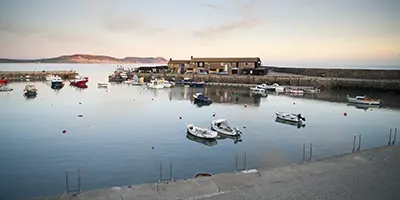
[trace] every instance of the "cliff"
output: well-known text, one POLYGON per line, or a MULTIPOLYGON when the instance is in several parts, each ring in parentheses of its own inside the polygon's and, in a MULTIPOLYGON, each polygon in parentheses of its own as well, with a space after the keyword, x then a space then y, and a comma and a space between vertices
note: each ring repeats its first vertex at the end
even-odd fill
POLYGON ((23 59, 12 59, 0 58, 0 63, 116 63, 147 64, 165 64, 169 61, 161 57, 128 57, 120 59, 121 58, 116 58, 108 56, 97 55, 79 54, 72 55, 64 55, 59 57, 39 59, 29 59, 31 60, 23 59))

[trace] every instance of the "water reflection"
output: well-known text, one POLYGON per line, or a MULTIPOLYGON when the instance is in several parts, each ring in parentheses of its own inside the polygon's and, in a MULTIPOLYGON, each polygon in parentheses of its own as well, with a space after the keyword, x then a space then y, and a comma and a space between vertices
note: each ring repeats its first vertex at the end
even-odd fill
POLYGON ((198 88, 182 87, 171 88, 169 92, 169 100, 189 100, 199 107, 206 106, 206 105, 198 103, 194 101, 193 95, 197 93, 202 93, 206 96, 212 99, 213 103, 234 104, 239 104, 243 105, 244 104, 256 106, 260 106, 261 98, 267 97, 267 94, 260 94, 252 93, 246 88, 235 88, 213 87, 198 88))
POLYGON ((375 108, 379 108, 381 106, 377 105, 372 105, 362 104, 348 103, 347 103, 347 106, 352 106, 358 109, 361 109, 367 111, 369 109, 375 108))
POLYGON ((25 98, 26 99, 35 99, 37 96, 37 94, 28 93, 24 93, 23 95, 25 98))
POLYGON ((298 128, 298 129, 303 128, 306 126, 305 124, 297 122, 293 122, 284 120, 279 118, 276 118, 275 122, 282 123, 282 124, 294 126, 298 128))
POLYGON ((234 144, 236 144, 243 141, 244 140, 242 140, 240 135, 236 136, 220 135, 219 134, 218 140, 221 140, 230 139, 234 141, 234 144))
POLYGON ((186 137, 190 140, 195 142, 203 144, 207 146, 214 146, 218 144, 217 140, 215 139, 205 139, 196 137, 188 133, 187 133, 186 137))

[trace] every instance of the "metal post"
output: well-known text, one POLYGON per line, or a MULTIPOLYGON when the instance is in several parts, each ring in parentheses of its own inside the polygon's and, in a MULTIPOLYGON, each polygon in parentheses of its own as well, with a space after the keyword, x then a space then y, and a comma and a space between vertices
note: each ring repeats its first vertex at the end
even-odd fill
POLYGON ((78 167, 78 194, 81 193, 82 190, 81 185, 81 183, 80 170, 78 167))
POLYGON ((160 174, 159 181, 160 183, 162 180, 162 161, 160 161, 160 172, 159 176, 160 174))
POLYGON ((173 181, 172 174, 172 161, 170 158, 170 181, 172 182, 173 181))
POLYGON ((392 143, 392 145, 394 145, 396 140, 397 132, 397 128, 395 128, 394 137, 392 143))
POLYGON ((244 170, 246 170, 246 166, 247 162, 246 163, 247 156, 245 151, 244 156, 244 170))
POLYGON ((353 147, 352 152, 356 151, 355 150, 356 136, 354 136, 353 145, 353 147))
POLYGON ((65 193, 68 193, 69 192, 69 188, 68 177, 68 172, 67 170, 65 175, 66 181, 66 189, 65 193))
POLYGON ((238 153, 236 153, 236 162, 235 163, 236 165, 235 168, 236 166, 235 170, 238 171, 238 153))
POLYGON ((309 161, 313 160, 312 159, 312 143, 310 143, 310 156, 309 161))
POLYGON ((359 135, 359 142, 357 151, 361 150, 360 149, 361 143, 361 135, 359 135))
POLYGON ((305 144, 303 144, 303 155, 302 160, 304 163, 305 159, 305 144))
POLYGON ((392 129, 390 129, 389 139, 388 144, 389 146, 391 143, 392 133, 392 129))

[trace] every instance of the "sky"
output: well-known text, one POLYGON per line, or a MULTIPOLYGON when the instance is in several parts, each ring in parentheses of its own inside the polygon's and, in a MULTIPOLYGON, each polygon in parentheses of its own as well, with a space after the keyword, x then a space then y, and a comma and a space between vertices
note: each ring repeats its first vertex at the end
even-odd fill
POLYGON ((355 66, 371 65, 388 66, 400 66, 400 0, 394 0, 67 0, 0 0, 0 58, 41 58, 80 53, 87 54, 106 55, 121 58, 129 56, 147 56, 177 59, 188 59, 192 56, 197 57, 260 57, 264 65, 355 66))

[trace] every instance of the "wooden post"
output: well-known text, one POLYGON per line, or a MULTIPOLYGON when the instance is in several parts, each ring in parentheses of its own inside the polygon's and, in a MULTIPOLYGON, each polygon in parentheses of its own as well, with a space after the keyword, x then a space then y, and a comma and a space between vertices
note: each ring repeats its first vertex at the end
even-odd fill
POLYGON ((305 144, 303 144, 303 153, 302 162, 306 161, 305 160, 305 144))
POLYGON ((160 161, 160 172, 159 176, 160 174, 159 181, 160 183, 162 180, 162 161, 160 161))
POLYGON ((356 151, 355 150, 356 136, 354 136, 353 145, 353 147, 352 152, 356 151))
POLYGON ((170 158, 170 181, 172 182, 173 181, 172 174, 172 161, 170 158))
POLYGON ((81 183, 80 169, 78 167, 78 194, 81 193, 82 190, 81 183))
POLYGON ((389 146, 391 144, 391 140, 392 136, 391 137, 392 133, 392 129, 390 129, 389 139, 388 144, 389 146))
POLYGON ((392 145, 394 145, 396 140, 397 132, 397 128, 395 128, 394 137, 392 143, 392 145))
POLYGON ((235 165, 236 163, 235 170, 238 171, 238 153, 236 153, 236 158, 235 165))
POLYGON ((247 160, 247 154, 245 151, 244 156, 244 170, 246 170, 246 168, 247 162, 246 164, 247 160))
POLYGON ((361 143, 361 135, 359 135, 359 142, 357 151, 360 151, 361 143))

